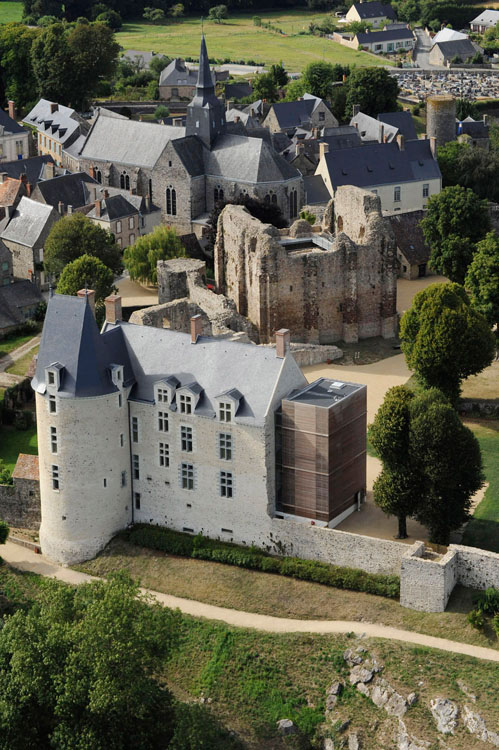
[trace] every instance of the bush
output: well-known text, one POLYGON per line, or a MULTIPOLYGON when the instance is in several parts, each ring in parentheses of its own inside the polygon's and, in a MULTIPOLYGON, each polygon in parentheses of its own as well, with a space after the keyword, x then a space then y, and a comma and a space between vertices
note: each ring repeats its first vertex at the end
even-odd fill
POLYGON ((476 610, 484 615, 493 616, 499 613, 499 590, 493 587, 490 587, 480 594, 476 602, 476 610))
POLYGON ((317 220, 315 215, 309 211, 303 209, 300 213, 300 219, 302 219, 306 221, 312 226, 314 226, 317 220))
POLYGON ((477 610, 473 610, 469 612, 467 618, 468 622, 476 629, 481 629, 484 624, 484 619, 482 613, 477 610))
POLYGON ((499 640, 499 614, 496 614, 493 619, 492 624, 492 626, 497 637, 499 640))
POLYGON ((4 544, 6 541, 8 537, 9 533, 9 527, 7 523, 3 521, 0 520, 0 544, 4 544))
POLYGON ((398 598, 400 591, 400 580, 398 576, 392 575, 372 574, 361 570, 337 566, 322 562, 290 557, 273 557, 256 547, 247 548, 210 539, 201 535, 193 536, 161 527, 138 524, 131 529, 121 532, 120 536, 132 544, 165 552, 171 554, 199 559, 282 575, 333 587, 358 591, 391 598, 398 598))

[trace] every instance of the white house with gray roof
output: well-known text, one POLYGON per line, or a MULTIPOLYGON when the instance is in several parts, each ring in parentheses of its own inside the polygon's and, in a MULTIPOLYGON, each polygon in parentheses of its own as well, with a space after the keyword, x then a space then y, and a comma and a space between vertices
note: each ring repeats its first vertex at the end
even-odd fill
POLYGON ((88 124, 74 109, 42 98, 26 116, 22 122, 37 129, 37 137, 38 155, 50 155, 57 166, 62 166, 63 158, 63 150, 71 145, 81 136, 88 132, 88 124))
POLYGON ((484 10, 470 22, 470 27, 471 31, 483 34, 487 29, 494 28, 499 21, 499 10, 489 9, 484 10))
POLYGON ((295 520, 297 529, 305 525, 332 526, 356 508, 365 486, 365 387, 324 380, 309 385, 289 351, 289 331, 278 331, 276 349, 200 336, 200 315, 191 320, 191 334, 124 323, 121 319, 121 298, 113 296, 106 299, 106 321, 100 334, 88 298, 54 295, 49 301, 33 383, 36 399, 40 468, 41 515, 40 540, 44 555, 69 564, 93 557, 116 532, 137 521, 250 545, 272 543, 272 524, 285 519, 295 520), (329 409, 339 409, 342 428, 341 461, 337 434, 329 440, 335 459, 326 473, 317 462, 301 466, 290 443, 308 445, 308 453, 325 450, 321 440, 329 433, 329 409), (315 449, 301 419, 316 418, 317 409, 325 421, 315 449), (350 422, 350 403, 354 407, 357 438, 352 446, 344 436, 350 422), (347 483, 340 480, 342 461, 350 466, 355 459, 359 466, 347 483), (304 487, 312 487, 313 503, 309 489, 302 502, 304 487), (334 495, 336 505, 327 504, 334 495))

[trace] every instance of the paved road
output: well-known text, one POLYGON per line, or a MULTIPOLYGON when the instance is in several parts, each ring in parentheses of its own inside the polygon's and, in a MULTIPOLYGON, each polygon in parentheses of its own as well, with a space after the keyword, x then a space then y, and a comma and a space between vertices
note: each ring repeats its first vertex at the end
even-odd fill
MULTIPOLYGON (((185 614, 223 622, 231 626, 249 628, 267 632, 285 633, 340 634, 352 632, 370 637, 382 638, 434 648, 453 653, 461 654, 485 660, 499 662, 499 650, 475 646, 377 624, 352 621, 321 621, 280 618, 220 607, 144 589, 141 590, 153 595, 160 603, 171 608, 177 608, 185 614)), ((58 565, 22 546, 8 542, 0 551, 4 560, 16 568, 36 573, 76 585, 96 578, 58 565)))
POLYGON ((430 65, 429 60, 429 53, 432 45, 430 36, 421 28, 415 28, 416 40, 416 46, 413 53, 413 60, 421 70, 433 70, 431 71, 445 70, 445 67, 441 66, 430 65))

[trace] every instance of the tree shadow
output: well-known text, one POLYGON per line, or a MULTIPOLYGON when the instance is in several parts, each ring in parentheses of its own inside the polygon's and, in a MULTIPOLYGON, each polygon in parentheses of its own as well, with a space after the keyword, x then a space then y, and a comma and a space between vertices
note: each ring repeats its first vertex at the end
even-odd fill
POLYGON ((461 544, 466 546, 475 547, 492 552, 499 553, 499 522, 487 519, 480 519, 473 517, 468 523, 464 532, 461 544))

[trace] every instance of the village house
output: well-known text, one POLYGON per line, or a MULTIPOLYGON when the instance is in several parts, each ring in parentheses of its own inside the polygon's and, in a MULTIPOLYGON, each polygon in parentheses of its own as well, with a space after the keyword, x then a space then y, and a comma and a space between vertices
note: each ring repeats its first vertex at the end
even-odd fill
POLYGON ((291 102, 279 102, 272 104, 269 111, 262 124, 272 133, 282 132, 292 136, 297 128, 303 128, 309 130, 313 128, 337 127, 339 123, 325 102, 318 97, 305 93, 301 99, 291 102))
POLYGON ((468 38, 460 39, 434 43, 429 54, 429 63, 432 65, 447 66, 453 63, 469 63, 477 55, 483 55, 484 50, 468 38))
POLYGON ((8 114, 0 108, 0 161, 9 161, 13 160, 24 159, 29 156, 29 146, 30 134, 28 130, 20 126, 16 120, 16 116, 15 105, 13 101, 9 101, 8 105, 9 109, 8 114))
POLYGON ((398 274, 401 278, 412 279, 421 278, 434 273, 429 265, 431 251, 425 240, 420 222, 424 217, 424 211, 412 211, 412 212, 390 216, 390 224, 395 237, 397 248, 397 258, 399 263, 398 274))
POLYGON ((89 124, 73 109, 45 99, 41 99, 22 121, 37 130, 37 137, 38 155, 50 155, 57 166, 62 166, 63 160, 63 149, 67 148, 76 141, 79 137, 88 132, 89 124))
MULTIPOLYGON (((169 64, 160 74, 159 83, 159 89, 160 99, 166 101, 175 101, 190 100, 194 97, 196 90, 196 86, 199 72, 197 68, 187 67, 184 60, 180 58, 174 58, 169 64)), ((229 76, 228 71, 212 71, 213 85, 215 86, 217 82, 227 80, 229 76)))
MULTIPOLYGON (((356 48, 360 48, 377 54, 382 53, 393 53, 403 51, 407 51, 414 48, 416 40, 414 34, 410 28, 406 27, 398 28, 398 24, 394 24, 395 28, 388 26, 382 31, 371 32, 368 30, 365 32, 358 32, 354 37, 353 41, 356 48)), ((367 5, 371 5, 370 1, 367 5)))
POLYGON ((382 3, 377 0, 370 2, 364 2, 361 0, 358 2, 354 2, 350 7, 345 17, 350 23, 355 22, 365 22, 370 24, 374 28, 378 28, 392 21, 396 21, 396 15, 391 5, 382 3))
POLYGON ((11 251, 0 241, 0 337, 4 336, 33 317, 43 299, 40 291, 36 285, 27 280, 15 280, 13 276, 12 259, 11 251))
POLYGON ((482 34, 489 29, 494 28, 499 21, 499 10, 488 9, 484 10, 470 22, 470 31, 482 34))

